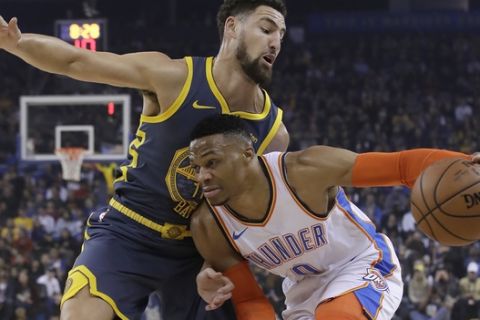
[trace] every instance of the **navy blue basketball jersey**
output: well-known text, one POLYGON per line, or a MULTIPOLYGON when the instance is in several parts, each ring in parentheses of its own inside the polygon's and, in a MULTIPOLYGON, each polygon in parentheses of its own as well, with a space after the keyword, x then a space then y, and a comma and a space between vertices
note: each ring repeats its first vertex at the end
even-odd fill
POLYGON ((190 168, 188 155, 189 137, 192 129, 203 119, 217 113, 238 115, 245 121, 257 153, 262 154, 277 132, 282 120, 282 111, 271 102, 267 92, 263 91, 265 99, 262 113, 258 114, 243 112, 231 112, 227 103, 215 83, 212 73, 213 57, 184 57, 188 68, 187 79, 178 97, 166 112, 156 116, 141 116, 135 139, 130 143, 128 160, 120 166, 119 177, 114 181, 115 193, 114 199, 127 208, 151 220, 180 224, 186 224, 191 214, 197 206, 202 197, 200 185, 194 180, 194 171, 190 168))

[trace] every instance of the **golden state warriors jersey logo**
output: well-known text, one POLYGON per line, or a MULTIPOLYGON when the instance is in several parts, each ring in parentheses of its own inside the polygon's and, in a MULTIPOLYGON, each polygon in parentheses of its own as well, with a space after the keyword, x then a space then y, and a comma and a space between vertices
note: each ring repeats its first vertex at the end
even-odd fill
POLYGON ((178 202, 174 208, 174 211, 185 218, 189 218, 191 214, 196 208, 202 196, 201 189, 199 183, 195 181, 195 171, 190 167, 189 152, 189 148, 185 147, 176 151, 171 163, 165 179, 168 190, 173 201, 178 202))

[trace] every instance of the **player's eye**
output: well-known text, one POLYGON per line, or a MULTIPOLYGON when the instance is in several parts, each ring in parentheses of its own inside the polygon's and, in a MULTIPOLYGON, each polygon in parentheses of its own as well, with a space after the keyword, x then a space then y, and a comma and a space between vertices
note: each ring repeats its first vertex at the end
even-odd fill
POLYGON ((266 28, 262 27, 261 29, 263 33, 268 34, 270 33, 270 30, 266 28))
POLYGON ((207 161, 206 166, 208 168, 214 168, 216 166, 217 162, 217 160, 213 159, 211 159, 207 161))

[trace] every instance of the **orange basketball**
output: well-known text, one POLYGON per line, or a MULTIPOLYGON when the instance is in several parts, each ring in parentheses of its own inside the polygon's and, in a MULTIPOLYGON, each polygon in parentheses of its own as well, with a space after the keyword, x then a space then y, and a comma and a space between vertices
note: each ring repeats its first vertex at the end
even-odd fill
POLYGON ((460 246, 469 244, 480 239, 480 165, 458 158, 450 158, 436 162, 423 171, 416 181, 411 193, 411 210, 419 229, 423 231, 428 237, 448 246, 460 246))

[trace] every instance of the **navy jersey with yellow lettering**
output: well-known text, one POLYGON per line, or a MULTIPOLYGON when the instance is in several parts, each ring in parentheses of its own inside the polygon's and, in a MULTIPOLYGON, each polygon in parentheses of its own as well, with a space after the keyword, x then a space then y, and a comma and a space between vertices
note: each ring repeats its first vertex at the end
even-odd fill
POLYGON ((115 181, 115 200, 124 206, 155 222, 166 222, 185 225, 202 196, 200 186, 194 181, 194 173, 189 164, 188 149, 190 132, 201 120, 216 113, 235 114, 244 119, 249 130, 255 148, 259 154, 263 152, 277 132, 282 120, 282 111, 272 103, 267 93, 263 90, 265 99, 262 113, 258 114, 243 112, 231 112, 228 105, 215 83, 212 73, 213 57, 184 57, 188 67, 187 79, 178 97, 167 111, 157 116, 148 116, 142 115, 135 139, 130 144, 128 160, 120 168, 120 175, 115 181))

